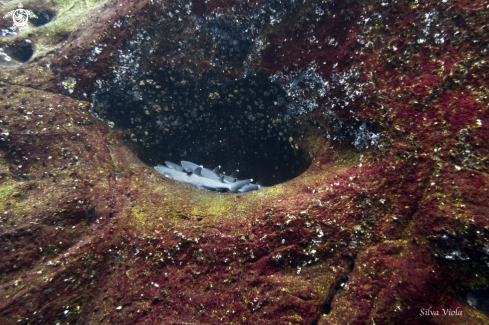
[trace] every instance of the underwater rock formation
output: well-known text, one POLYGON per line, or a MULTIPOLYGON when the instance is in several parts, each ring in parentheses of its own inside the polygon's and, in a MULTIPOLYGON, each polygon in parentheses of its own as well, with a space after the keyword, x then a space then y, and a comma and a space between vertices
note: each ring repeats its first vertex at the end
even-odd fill
MULTIPOLYGON (((11 21, 1 20, 0 105, 0 324, 489 324, 487 297, 489 278, 489 109, 487 0, 305 1, 163 0, 145 1, 22 1, 22 5, 45 19, 14 35, 9 28, 11 21), (225 170, 238 165, 241 174, 273 175, 264 190, 236 194, 206 191, 162 177, 152 166, 165 159, 198 161, 209 167, 228 161, 225 170)), ((18 6, 16 2, 1 3, 0 17, 18 6)))

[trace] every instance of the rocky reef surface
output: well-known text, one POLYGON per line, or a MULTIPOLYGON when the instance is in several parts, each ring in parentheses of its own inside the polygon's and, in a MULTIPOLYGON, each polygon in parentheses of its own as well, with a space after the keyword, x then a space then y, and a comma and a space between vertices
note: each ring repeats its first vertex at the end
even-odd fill
MULTIPOLYGON (((39 18, 30 20, 29 29, 13 32, 8 18, 0 21, 0 324, 489 324, 489 166, 489 61, 488 1, 448 0, 352 0, 296 1, 292 0, 98 1, 23 1, 39 18), (241 194, 207 192, 162 176, 151 167, 166 160, 188 160, 210 166, 227 160, 226 170, 240 169, 245 177, 263 178, 267 189, 241 194)), ((1 17, 18 5, 7 1, 0 6, 1 17)))

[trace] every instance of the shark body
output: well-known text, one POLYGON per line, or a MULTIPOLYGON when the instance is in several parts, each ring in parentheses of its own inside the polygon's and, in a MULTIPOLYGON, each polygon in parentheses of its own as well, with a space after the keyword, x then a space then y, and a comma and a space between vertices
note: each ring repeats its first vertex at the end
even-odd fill
POLYGON ((156 171, 174 180, 196 186, 200 189, 215 191, 237 193, 242 193, 257 190, 264 188, 262 185, 252 184, 253 179, 238 180, 238 171, 233 172, 230 176, 219 173, 220 166, 212 170, 187 161, 181 161, 181 165, 166 161, 166 166, 158 165, 154 167, 156 171))

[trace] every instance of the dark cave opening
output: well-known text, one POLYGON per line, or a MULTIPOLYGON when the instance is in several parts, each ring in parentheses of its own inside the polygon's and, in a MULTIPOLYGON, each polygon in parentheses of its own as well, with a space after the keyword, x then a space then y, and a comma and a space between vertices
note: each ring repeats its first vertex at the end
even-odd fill
POLYGON ((211 169, 221 165, 221 171, 229 174, 238 168, 240 179, 252 178, 266 186, 270 186, 287 181, 299 175, 309 167, 310 159, 297 144, 295 139, 300 136, 295 120, 287 115, 285 94, 278 85, 272 84, 266 75, 255 75, 245 78, 229 80, 225 82, 214 82, 215 78, 202 76, 198 79, 190 73, 180 73, 169 70, 162 70, 110 86, 94 95, 93 113, 124 134, 124 140, 140 159, 152 167, 170 161, 178 163, 183 160, 190 161, 211 169))
POLYGON ((31 17, 29 20, 35 27, 39 27, 44 25, 50 22, 55 18, 55 14, 53 12, 43 9, 45 10, 39 11, 34 11, 34 12, 37 17, 31 17))
POLYGON ((34 53, 34 49, 32 45, 29 41, 23 41, 17 42, 10 44, 6 44, 1 47, 0 50, 0 65, 7 66, 16 64, 20 63, 24 63, 28 62, 34 53), (5 55, 1 55, 3 53, 5 55))

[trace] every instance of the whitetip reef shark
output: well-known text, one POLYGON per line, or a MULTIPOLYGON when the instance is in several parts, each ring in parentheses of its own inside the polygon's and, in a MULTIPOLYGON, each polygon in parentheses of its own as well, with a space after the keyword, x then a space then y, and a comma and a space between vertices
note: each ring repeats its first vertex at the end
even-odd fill
POLYGON ((168 161, 165 161, 166 166, 160 165, 154 167, 157 172, 176 181, 194 185, 200 189, 223 192, 241 193, 263 189, 265 187, 258 184, 252 184, 253 179, 238 180, 238 170, 234 171, 230 176, 220 173, 219 174, 220 166, 219 166, 212 170, 187 161, 181 161, 181 165, 176 164, 168 161))

